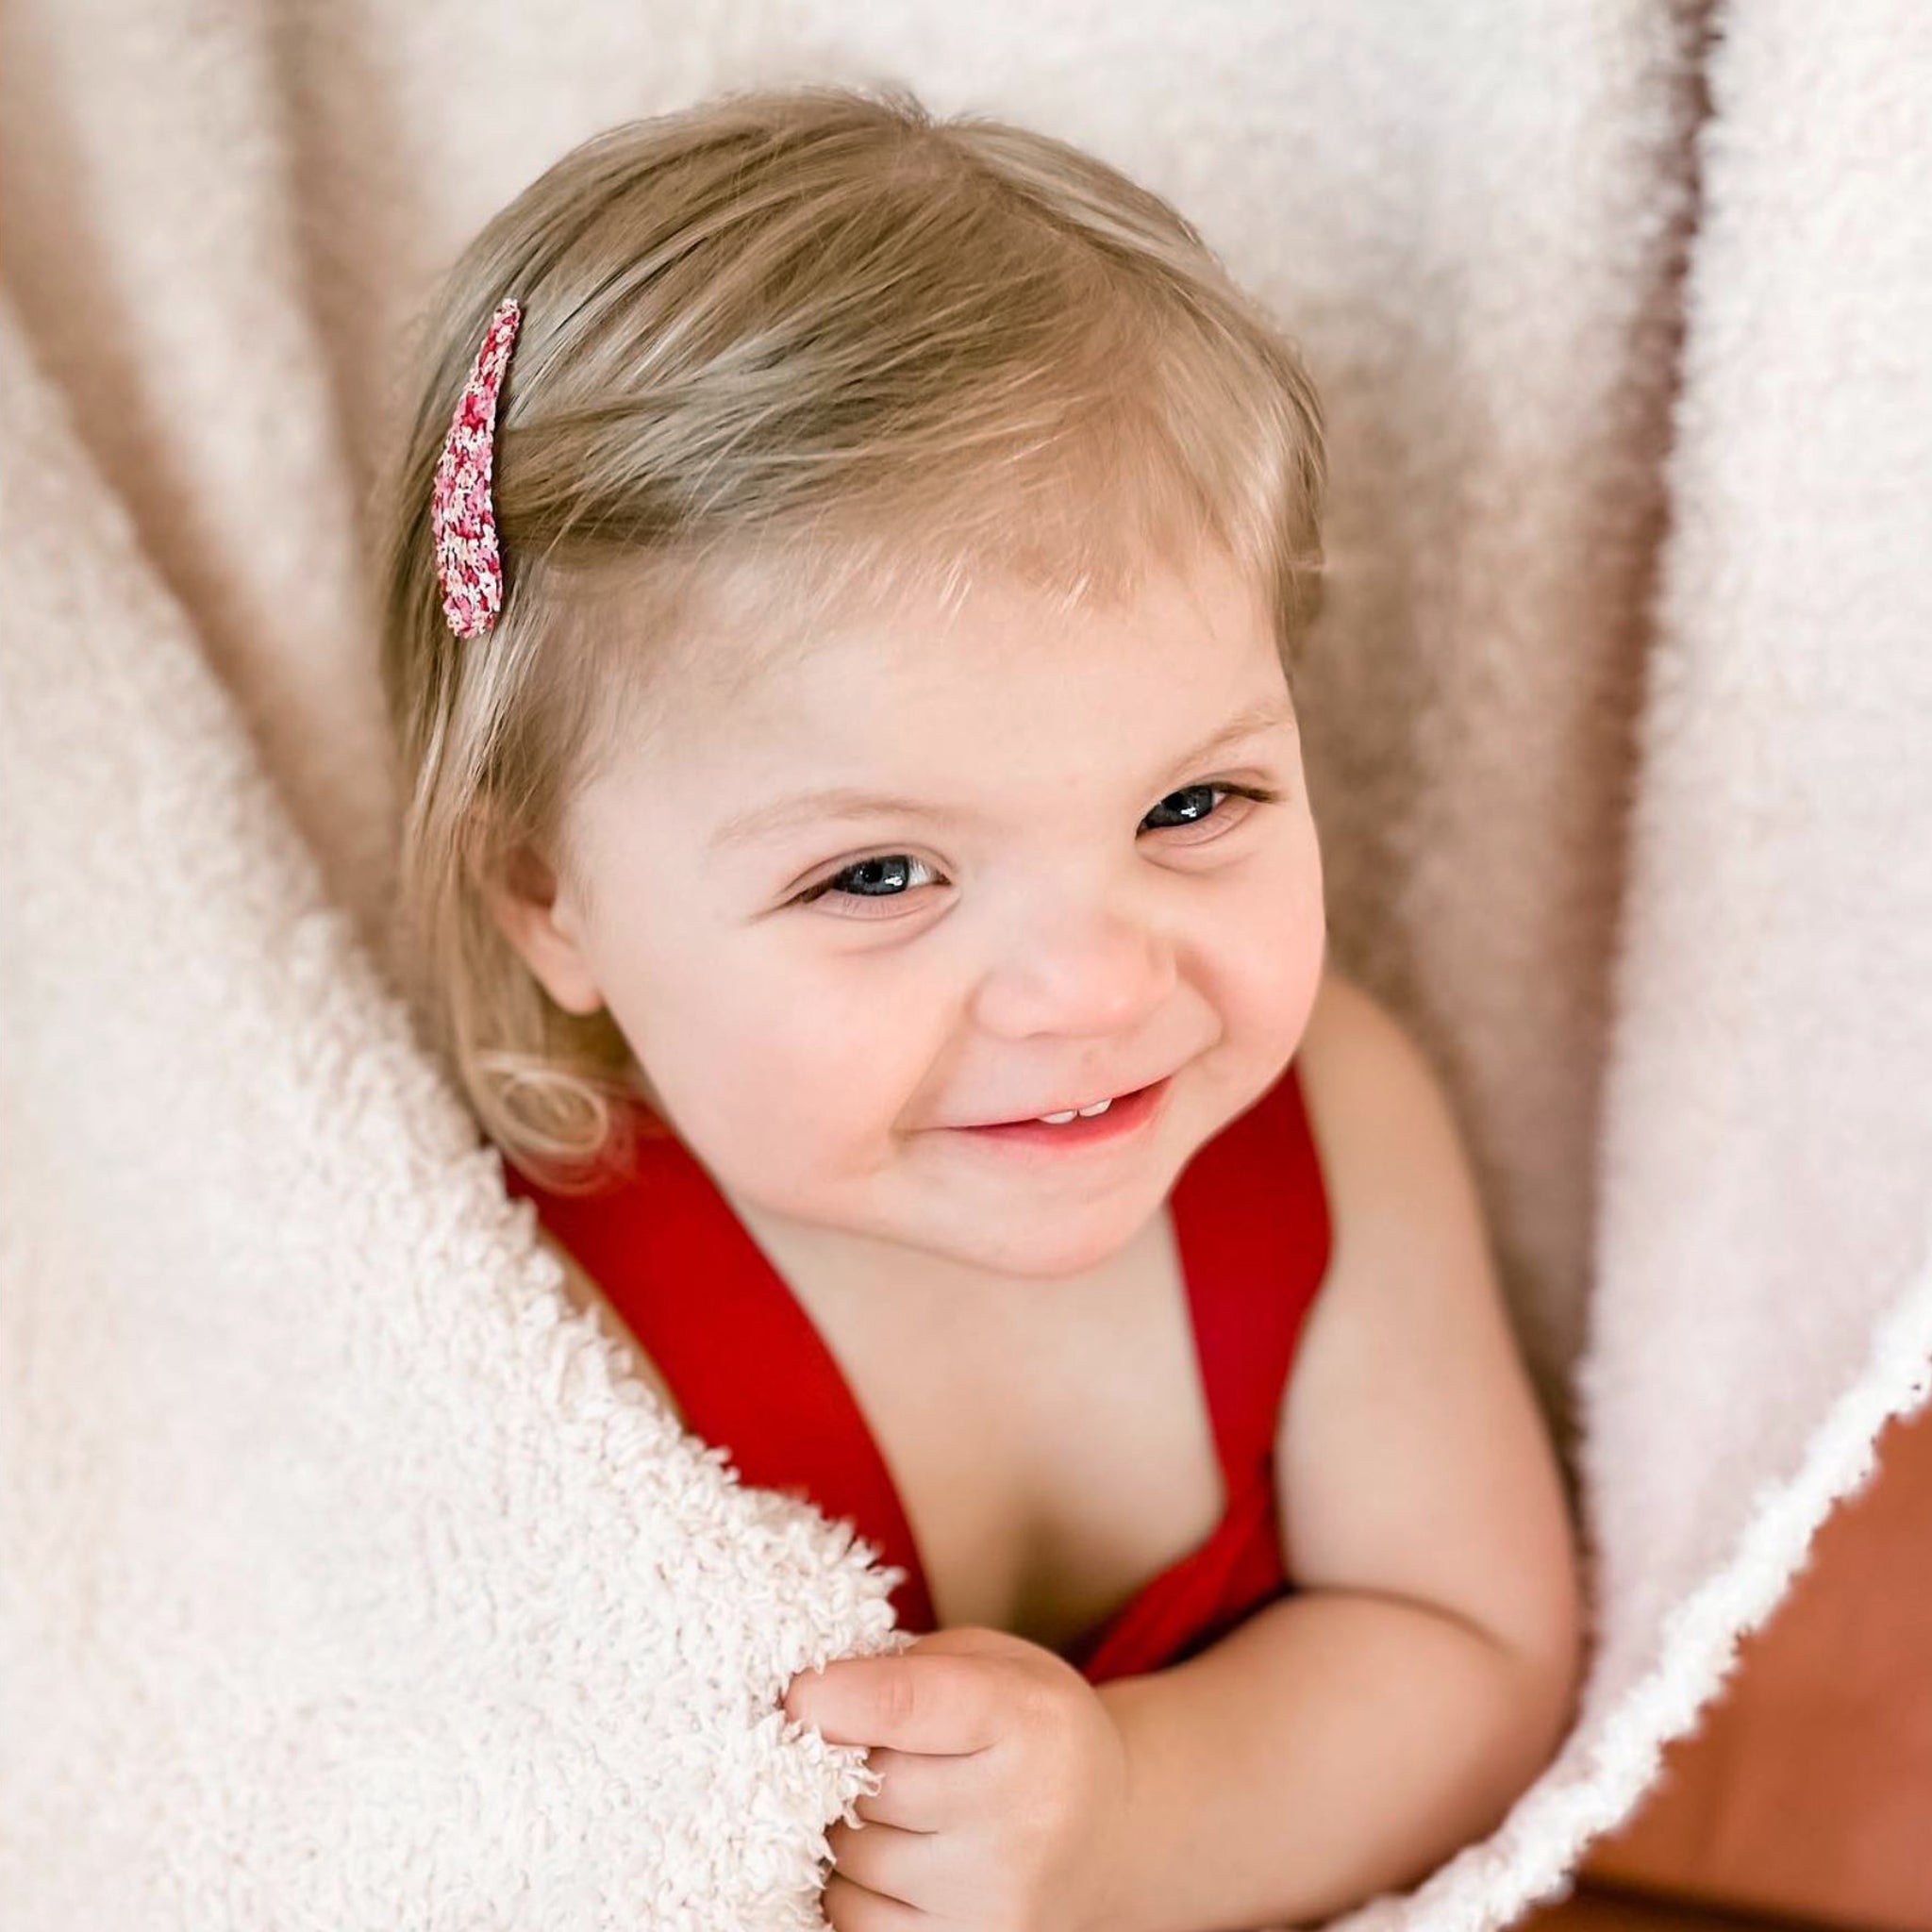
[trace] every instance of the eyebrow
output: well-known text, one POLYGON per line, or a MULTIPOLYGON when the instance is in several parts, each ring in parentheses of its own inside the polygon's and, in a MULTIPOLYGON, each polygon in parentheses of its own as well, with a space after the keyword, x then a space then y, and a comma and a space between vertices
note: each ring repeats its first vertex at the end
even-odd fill
MULTIPOLYGON (((731 817, 713 834, 712 847, 742 843, 813 819, 834 822, 882 816, 905 817, 929 824, 946 824, 959 815, 928 800, 846 786, 824 788, 789 796, 731 817)), ((1250 705, 1175 761, 1172 771, 1179 773, 1242 741, 1292 721, 1295 712, 1291 699, 1279 695, 1250 705)))

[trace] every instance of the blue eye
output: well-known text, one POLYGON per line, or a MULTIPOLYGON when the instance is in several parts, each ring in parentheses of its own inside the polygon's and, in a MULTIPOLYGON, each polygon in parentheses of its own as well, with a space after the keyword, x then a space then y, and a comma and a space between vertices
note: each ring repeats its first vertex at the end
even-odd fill
MULTIPOLYGON (((924 861, 904 853, 887 853, 856 860, 794 897, 792 905, 809 905, 828 895, 842 901, 894 901, 908 897, 907 884, 911 874, 922 870, 936 878, 941 876, 924 861)), ((1217 793, 1262 804, 1277 802, 1282 793, 1261 786, 1204 784, 1186 787, 1166 795, 1148 815, 1149 819, 1168 808, 1174 801, 1188 801, 1217 793)), ((1214 824, 1225 815, 1217 806, 1209 805, 1187 809, 1173 824, 1149 827, 1160 831, 1184 830, 1191 825, 1214 824)))
POLYGON ((907 854, 889 854, 856 861, 799 895, 793 904, 810 904, 830 892, 841 897, 874 898, 905 896, 894 884, 914 869, 933 870, 907 854), (849 880, 861 882, 850 888, 842 883, 849 880), (881 881, 876 876, 880 873, 888 875, 881 881))

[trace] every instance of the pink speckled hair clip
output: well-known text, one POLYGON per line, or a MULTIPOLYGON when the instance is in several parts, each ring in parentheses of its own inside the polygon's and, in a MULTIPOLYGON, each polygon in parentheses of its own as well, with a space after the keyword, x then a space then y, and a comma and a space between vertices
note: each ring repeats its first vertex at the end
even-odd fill
POLYGON ((430 508, 438 574, 443 591, 443 612, 452 631, 461 640, 485 635, 492 626, 504 596, 502 564, 491 491, 491 479, 497 398, 520 324, 521 310, 515 298, 506 298, 494 311, 457 408, 434 478, 430 508))

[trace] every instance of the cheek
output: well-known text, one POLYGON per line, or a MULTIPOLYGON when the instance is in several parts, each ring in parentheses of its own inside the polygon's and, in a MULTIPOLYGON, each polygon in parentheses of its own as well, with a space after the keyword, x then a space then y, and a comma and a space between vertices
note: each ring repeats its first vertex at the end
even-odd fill
POLYGON ((794 1135, 797 1083, 819 1075, 808 1030, 784 1022, 789 1004, 758 982, 724 938, 702 929, 675 929, 641 924, 627 930, 607 932, 599 981, 610 1012, 680 1133, 702 1152, 747 1147, 794 1135))
POLYGON ((1325 920, 1319 865, 1303 862, 1299 856, 1296 864, 1285 865, 1278 876, 1244 895, 1218 932, 1215 994, 1231 1035, 1239 1036, 1257 1059, 1284 1064, 1298 1042, 1318 992, 1325 957, 1325 920))
POLYGON ((680 1084, 691 1095, 693 1128, 702 1113, 714 1138, 768 1167, 791 1169, 840 1160, 841 1153, 863 1154, 880 1139, 881 1123, 895 1120, 930 1068, 941 1012, 921 977, 886 958, 827 957, 813 960, 804 947, 732 973, 716 968, 691 978, 682 1003, 682 1024, 665 1044, 680 1064, 680 1084))

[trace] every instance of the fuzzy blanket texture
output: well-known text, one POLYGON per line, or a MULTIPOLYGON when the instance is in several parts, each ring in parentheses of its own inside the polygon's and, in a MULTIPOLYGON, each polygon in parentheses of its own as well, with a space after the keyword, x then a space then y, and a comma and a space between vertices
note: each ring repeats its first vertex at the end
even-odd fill
POLYGON ((0 15, 5 466, 0 934, 0 1893, 9 1929, 812 1928, 825 1829, 872 1781, 859 1750, 786 1734, 775 1698, 800 1668, 896 1641, 874 1552, 799 1502, 746 1488, 631 1377, 621 1339, 577 1313, 464 1108, 420 1051, 371 947, 387 909, 391 827, 362 511, 415 302, 479 221, 595 128, 758 80, 901 78, 939 111, 997 111, 1082 142, 1171 196, 1298 334, 1333 417, 1332 581, 1304 701, 1336 957, 1404 1011, 1450 1079, 1478 1160, 1509 1299, 1573 1475, 1591 1563, 1594 1656, 1574 1734, 1492 1837, 1339 1922, 1373 1932, 1479 1932, 1564 1891, 1590 1840, 1624 1820, 1791 1581, 1824 1516, 1871 1474, 1874 1436, 1932 1386, 1932 589, 1928 554, 1932 14, 1903 0, 1441 4, 858 8, 831 0, 472 8, 451 0, 14 0, 0 15))

